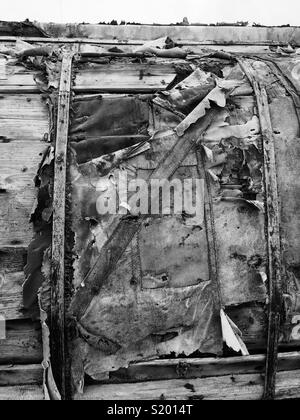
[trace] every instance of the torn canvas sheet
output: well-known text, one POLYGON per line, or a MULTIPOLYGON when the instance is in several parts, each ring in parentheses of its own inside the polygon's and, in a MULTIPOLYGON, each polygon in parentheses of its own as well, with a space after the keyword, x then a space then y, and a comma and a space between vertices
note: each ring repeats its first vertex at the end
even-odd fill
POLYGON ((226 94, 240 84, 240 82, 236 80, 217 80, 217 84, 208 94, 181 123, 177 126, 175 130, 178 136, 182 136, 191 125, 195 123, 200 119, 205 116, 207 110, 211 108, 212 103, 223 109, 226 105, 226 94))
POLYGON ((80 322, 89 333, 98 337, 97 348, 86 335, 82 337, 85 355, 84 362, 86 372, 95 379, 102 379, 107 377, 109 371, 128 366, 130 361, 144 360, 174 353, 178 355, 190 355, 197 351, 204 353, 213 350, 218 354, 221 350, 221 345, 219 331, 219 320, 213 309, 211 285, 208 281, 195 286, 180 288, 134 289, 125 281, 125 293, 117 293, 112 296, 110 291, 106 291, 94 300, 88 312, 80 322), (107 347, 108 342, 112 344, 107 347))

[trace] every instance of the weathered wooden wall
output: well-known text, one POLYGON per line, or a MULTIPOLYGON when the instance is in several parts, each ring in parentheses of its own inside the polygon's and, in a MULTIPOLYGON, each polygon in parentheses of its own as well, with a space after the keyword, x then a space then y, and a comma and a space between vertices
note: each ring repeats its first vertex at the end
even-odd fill
POLYGON ((49 118, 47 106, 36 89, 32 76, 29 72, 24 72, 22 67, 16 68, 7 64, 6 70, 0 81, 0 200, 0 273, 2 281, 0 287, 0 313, 6 317, 6 339, 0 340, 0 399, 43 399, 42 384, 42 348, 40 323, 31 321, 23 311, 22 292, 22 286, 25 280, 23 269, 27 258, 27 248, 33 236, 32 226, 29 222, 36 195, 34 180, 44 152, 47 147, 45 140, 49 134, 49 118), (13 86, 26 89, 29 85, 36 93, 15 94, 5 93, 13 86))
MULTIPOLYGON (((41 335, 39 324, 31 321, 22 311, 22 284, 24 280, 23 268, 26 261, 27 248, 33 235, 29 220, 36 193, 33 181, 49 137, 49 119, 47 107, 41 96, 34 79, 35 72, 26 70, 23 66, 11 66, 8 59, 5 74, 1 73, 0 82, 0 273, 4 279, 0 291, 0 312, 7 316, 7 340, 0 340, 0 399, 42 399, 42 369, 40 365, 42 358, 41 335)), ((38 38, 27 38, 26 41, 42 45, 46 42, 51 45, 62 45, 75 52, 101 52, 103 46, 121 46, 124 51, 132 45, 141 45, 144 41, 168 35, 180 44, 197 53, 206 47, 236 52, 258 53, 269 52, 269 45, 285 45, 289 42, 300 46, 300 28, 244 28, 180 27, 73 25, 66 26, 45 24, 40 26, 54 39, 38 38)), ((110 384, 92 384, 87 386, 83 399, 126 398, 160 398, 163 394, 165 398, 229 398, 261 398, 263 386, 261 375, 253 372, 262 371, 264 355, 235 364, 233 360, 221 360, 218 367, 222 375, 216 379, 217 371, 212 368, 216 362, 205 359, 203 368, 183 380, 179 379, 177 367, 170 362, 137 365, 124 372, 112 372, 111 382, 142 382, 137 384, 118 386, 110 384), (193 386, 186 387, 187 382, 193 386), (203 379, 206 375, 212 378, 203 379)), ((74 90, 77 94, 100 93, 149 93, 163 89, 173 80, 175 73, 174 67, 154 59, 152 64, 137 63, 130 65, 117 64, 107 67, 97 63, 78 71, 74 84, 74 90)), ((265 312, 260 306, 250 304, 241 310, 233 307, 230 313, 232 319, 240 323, 247 345, 256 352, 265 349, 266 335, 265 312)), ((283 125, 276 126, 276 117, 290 121, 283 126, 288 134, 281 142, 281 136, 277 141, 277 152, 282 160, 278 173, 285 175, 285 164, 295 158, 287 153, 287 139, 296 142, 300 133, 293 114, 291 99, 282 94, 281 107, 274 103, 271 109, 274 116, 274 130, 279 131, 283 125), (287 111, 280 115, 278 109, 287 111)), ((276 394, 277 398, 299 397, 299 354, 289 352, 288 356, 280 356, 281 364, 276 394)), ((5 36, 0 41, 0 49, 13 47, 17 38, 5 36)), ((270 94, 280 90, 275 81, 270 80, 268 87, 270 94)), ((290 253, 288 259, 291 268, 297 259, 290 253)), ((200 361, 189 361, 193 369, 198 369, 200 361)), ((246 99, 252 89, 246 80, 243 92, 248 88, 246 99)), ((291 210, 285 205, 285 220, 289 219, 291 210)), ((287 237, 293 234, 287 223, 285 229, 287 237)), ((293 167, 289 166, 289 173, 296 178, 293 167)), ((286 187, 282 180, 281 187, 283 191, 286 187)))

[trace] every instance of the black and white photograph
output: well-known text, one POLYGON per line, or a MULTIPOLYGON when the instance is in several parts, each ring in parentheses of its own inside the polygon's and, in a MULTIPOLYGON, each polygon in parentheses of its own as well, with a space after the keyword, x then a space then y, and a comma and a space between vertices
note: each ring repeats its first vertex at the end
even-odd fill
POLYGON ((0 401, 98 401, 98 415, 137 418, 200 416, 204 400, 300 400, 300 0, 151 0, 9 0, 0 6, 0 401))

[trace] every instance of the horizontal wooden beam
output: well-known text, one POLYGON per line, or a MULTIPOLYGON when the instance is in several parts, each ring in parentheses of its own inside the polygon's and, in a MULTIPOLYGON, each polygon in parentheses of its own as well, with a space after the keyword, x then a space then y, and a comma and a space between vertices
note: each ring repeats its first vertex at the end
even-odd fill
POLYGON ((77 69, 76 76, 74 83, 74 92, 86 91, 107 92, 126 92, 130 91, 146 93, 158 90, 165 90, 170 83, 175 79, 176 75, 175 68, 171 65, 166 64, 140 63, 116 63, 112 64, 96 64, 92 66, 87 65, 83 68, 77 69))
MULTIPOLYGON (((127 369, 121 369, 117 371, 110 372, 110 379, 102 382, 104 383, 113 383, 136 382, 158 380, 165 380, 185 378, 185 379, 196 378, 215 377, 229 375, 246 374, 264 372, 266 355, 259 355, 255 355, 240 357, 217 358, 179 359, 155 360, 147 362, 134 364, 130 365, 127 369)), ((300 352, 288 352, 284 353, 280 353, 278 357, 278 370, 283 371, 296 370, 300 368, 300 352)))
MULTIPOLYGON (((132 384, 96 385, 91 385, 86 387, 83 394, 74 396, 76 400, 157 400, 261 400, 263 393, 263 388, 264 382, 262 373, 252 374, 230 375, 197 379, 188 379, 164 380, 132 384)), ((278 373, 275 396, 276 399, 292 399, 300 398, 300 370, 295 370, 291 371, 284 371, 278 373)))
MULTIPOLYGON (((143 39, 117 40, 118 39, 84 38, 68 38, 64 37, 52 38, 26 37, 5 37, 0 37, 0 42, 16 42, 19 38, 29 43, 33 43, 62 44, 60 43, 69 44, 77 44, 100 45, 105 45, 112 46, 116 45, 121 46, 121 45, 128 46, 139 46, 149 41, 143 39)), ((199 46, 203 47, 216 46, 222 47, 231 46, 267 46, 271 45, 282 46, 286 46, 288 42, 272 40, 258 41, 246 41, 233 40, 228 42, 215 40, 199 40, 198 41, 182 40, 177 40, 176 43, 180 46, 199 46)))
POLYGON ((41 93, 39 89, 35 86, 34 85, 30 86, 14 85, 8 85, 4 86, 0 86, 0 94, 3 95, 9 94, 10 95, 30 94, 39 94, 41 93))
POLYGON ((10 386, 4 387, 0 386, 0 401, 4 401, 35 400, 39 401, 44 400, 44 396, 43 389, 42 385, 21 385, 16 386, 10 386))
POLYGON ((22 286, 25 280, 24 272, 18 272, 14 273, 8 273, 3 275, 4 281, 0 288, 0 313, 5 316, 5 319, 8 320, 25 319, 29 317, 22 311, 23 305, 22 286))
POLYGON ((102 93, 104 94, 108 93, 115 94, 153 94, 165 90, 166 88, 165 86, 143 87, 109 87, 93 85, 89 85, 85 86, 78 86, 73 88, 74 93, 81 94, 85 93, 90 94, 102 93))
POLYGON ((43 382, 43 369, 41 364, 36 364, 32 365, 6 365, 0 366, 0 386, 9 386, 32 385, 41 385, 43 382))

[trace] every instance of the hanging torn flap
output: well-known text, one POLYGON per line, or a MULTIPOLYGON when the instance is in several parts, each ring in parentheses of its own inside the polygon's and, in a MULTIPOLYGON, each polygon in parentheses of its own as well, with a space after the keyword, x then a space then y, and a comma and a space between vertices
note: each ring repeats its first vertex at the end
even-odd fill
POLYGON ((209 93, 216 85, 215 78, 209 73, 205 72, 198 68, 196 70, 172 89, 161 92, 154 100, 153 102, 163 106, 170 107, 177 112, 183 112, 185 115, 192 111, 197 104, 206 97, 209 93))
POLYGON ((178 136, 182 136, 189 127, 200 119, 205 116, 207 110, 211 108, 211 103, 215 103, 217 105, 221 107, 225 107, 226 103, 226 97, 224 91, 220 88, 217 85, 199 104, 176 128, 175 130, 178 136))
POLYGON ((222 331, 223 340, 229 348, 233 349, 236 352, 241 352, 243 356, 249 355, 249 353, 246 346, 242 340, 242 333, 229 317, 226 314, 222 308, 220 312, 222 331))

